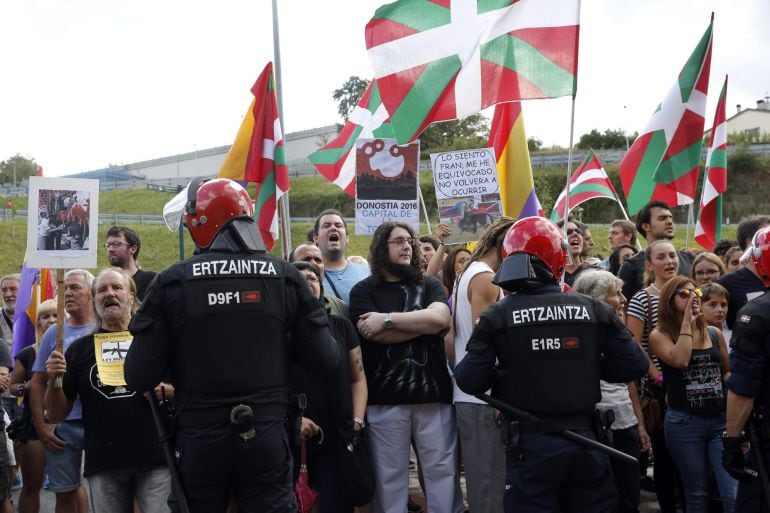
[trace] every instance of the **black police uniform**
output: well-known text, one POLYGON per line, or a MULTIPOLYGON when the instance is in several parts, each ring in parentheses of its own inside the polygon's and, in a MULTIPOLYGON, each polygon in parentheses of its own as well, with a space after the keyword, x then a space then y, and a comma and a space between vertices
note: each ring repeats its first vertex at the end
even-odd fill
MULTIPOLYGON (((292 485, 292 462, 286 428, 289 362, 295 361, 317 371, 331 373, 339 364, 339 350, 329 330, 327 316, 296 269, 284 261, 263 252, 209 251, 167 268, 154 280, 130 326, 134 339, 125 363, 125 375, 130 387, 139 390, 149 390, 168 374, 176 389, 175 402, 177 412, 176 455, 189 506, 193 512, 224 512, 232 492, 240 512, 294 512, 296 508, 292 485), (255 421, 236 426, 231 418, 234 407, 240 404, 250 407, 255 421)), ((170 500, 171 509, 177 509, 176 501, 170 500)))
POLYGON ((601 396, 599 378, 612 382, 626 382, 641 377, 647 370, 647 360, 627 330, 606 304, 576 293, 562 293, 557 285, 543 285, 511 295, 484 310, 468 344, 466 356, 455 369, 455 378, 460 388, 468 393, 480 393, 493 386, 493 396, 545 420, 533 422, 511 422, 506 452, 507 469, 504 511, 518 513, 556 511, 594 513, 615 511, 617 499, 607 456, 557 435, 553 432, 568 429, 595 439, 592 423, 594 408, 601 396))
MULTIPOLYGON (((763 412, 766 421, 770 409, 770 294, 767 293, 747 303, 737 313, 731 339, 730 366, 731 373, 726 383, 727 388, 734 393, 746 397, 754 398, 754 410, 763 412)), ((765 503, 761 480, 757 478, 739 482, 735 512, 770 512, 770 505, 765 503)), ((767 435, 769 426, 765 425, 759 432, 764 435, 764 452, 766 464, 770 469, 770 439, 767 435)), ((756 452, 753 450, 748 453, 747 466, 757 470, 756 452)))

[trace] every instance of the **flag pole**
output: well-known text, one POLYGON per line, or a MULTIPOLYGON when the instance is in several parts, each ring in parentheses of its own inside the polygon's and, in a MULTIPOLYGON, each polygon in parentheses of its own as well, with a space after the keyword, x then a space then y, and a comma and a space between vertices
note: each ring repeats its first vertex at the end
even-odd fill
MULTIPOLYGON (((618 204, 621 209, 623 215, 625 219, 626 220, 630 222, 630 219, 625 208, 624 207, 620 199, 616 194, 618 204)), ((637 249, 641 250, 643 248, 642 247, 637 237, 636 243, 637 249)))
POLYGON ((685 246, 684 251, 689 251, 689 239, 692 221, 693 219, 693 202, 688 204, 687 224, 685 240, 685 246))
MULTIPOLYGON (((276 88, 279 116, 281 122, 283 134, 284 144, 286 144, 286 128, 284 123, 281 69, 278 16, 277 9, 277 0, 272 0, 272 14, 273 32, 274 52, 275 74, 276 88)), ((290 255, 292 246, 291 241, 289 194, 287 193, 282 195, 278 202, 278 209, 280 213, 280 220, 281 238, 283 253, 283 257, 290 255)))
MULTIPOLYGON (((563 234, 563 239, 567 240, 567 220, 569 216, 570 208, 570 188, 572 169, 573 147, 574 130, 575 108, 575 94, 572 97, 571 113, 570 132, 568 153, 567 176, 567 180, 565 192, 565 199, 562 230, 563 234)), ((565 272, 561 278, 561 287, 564 288, 565 272)), ((573 263, 570 254, 567 252, 568 263, 573 263)))
POLYGON ((419 175, 418 180, 417 187, 419 196, 419 200, 422 206, 424 216, 428 231, 428 234, 432 234, 430 223, 423 195, 419 181, 419 175))

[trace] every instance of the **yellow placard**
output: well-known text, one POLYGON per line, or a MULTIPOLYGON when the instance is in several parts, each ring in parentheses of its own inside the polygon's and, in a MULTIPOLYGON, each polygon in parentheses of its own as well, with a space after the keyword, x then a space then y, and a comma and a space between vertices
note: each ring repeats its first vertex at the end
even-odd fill
POLYGON ((126 331, 121 332, 99 333, 94 334, 95 353, 98 372, 101 382, 107 385, 116 386, 125 386, 126 384, 124 377, 124 361, 133 339, 132 333, 126 331))

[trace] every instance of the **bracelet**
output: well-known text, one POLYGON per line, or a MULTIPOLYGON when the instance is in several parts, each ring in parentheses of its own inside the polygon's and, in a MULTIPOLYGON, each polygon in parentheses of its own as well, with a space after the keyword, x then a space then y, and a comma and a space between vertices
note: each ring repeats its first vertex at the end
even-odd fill
POLYGON ((361 429, 364 429, 365 427, 365 421, 359 417, 353 417, 352 421, 353 421, 354 424, 358 424, 361 429))
POLYGON ((682 336, 688 336, 692 338, 693 338, 693 335, 690 333, 681 333, 679 334, 680 338, 682 336))

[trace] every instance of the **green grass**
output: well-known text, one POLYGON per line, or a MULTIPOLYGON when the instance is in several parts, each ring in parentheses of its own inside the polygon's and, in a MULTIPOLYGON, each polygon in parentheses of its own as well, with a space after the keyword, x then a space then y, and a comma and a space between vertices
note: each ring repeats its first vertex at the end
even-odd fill
MULTIPOLYGON (((141 268, 158 271, 164 269, 179 259, 179 244, 178 233, 169 231, 165 226, 147 225, 131 226, 140 234, 142 245, 139 261, 141 268)), ((0 237, 5 243, 0 246, 0 276, 10 273, 19 272, 24 258, 26 243, 26 222, 21 220, 0 221, 0 237)), ((371 236, 354 236, 355 225, 349 223, 350 239, 347 254, 367 257, 371 236)), ((608 225, 590 225, 594 243, 594 253, 606 257, 608 253, 608 225)), ((311 222, 298 222, 292 224, 292 243, 295 247, 306 240, 307 232, 313 227, 311 222)), ((106 232, 110 225, 99 225, 98 250, 98 269, 107 266, 106 251, 102 246, 106 238, 106 232)), ((674 243, 677 248, 684 248, 685 226, 678 226, 674 243)), ((189 257, 195 248, 188 234, 185 230, 185 256, 189 257)), ((729 238, 735 238, 735 225, 724 227, 723 236, 729 238)), ((279 240, 272 253, 279 255, 281 251, 279 240)), ((421 234, 428 233, 424 223, 421 227, 421 234)), ((691 239, 690 248, 694 247, 691 239)))

